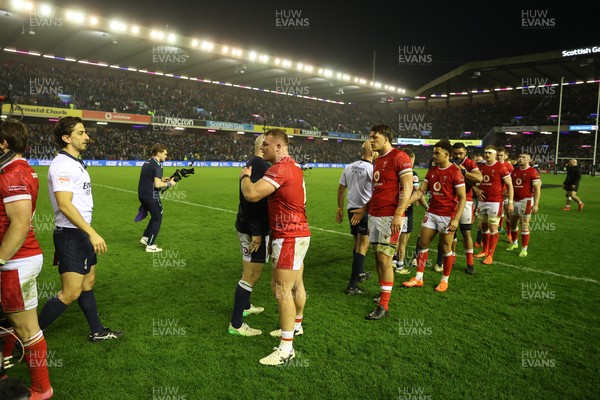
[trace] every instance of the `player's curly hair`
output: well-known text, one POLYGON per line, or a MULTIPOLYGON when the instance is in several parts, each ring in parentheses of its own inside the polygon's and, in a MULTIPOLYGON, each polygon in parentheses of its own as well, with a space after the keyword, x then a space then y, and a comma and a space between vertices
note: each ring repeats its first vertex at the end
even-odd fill
POLYGON ((438 141, 434 146, 442 149, 448 152, 449 156, 453 154, 453 149, 452 145, 450 141, 446 139, 441 139, 443 140, 438 141))
POLYGON ((371 132, 375 132, 380 134, 386 136, 391 145, 392 141, 393 143, 393 132, 389 126, 384 124, 379 124, 371 127, 370 130, 371 132))

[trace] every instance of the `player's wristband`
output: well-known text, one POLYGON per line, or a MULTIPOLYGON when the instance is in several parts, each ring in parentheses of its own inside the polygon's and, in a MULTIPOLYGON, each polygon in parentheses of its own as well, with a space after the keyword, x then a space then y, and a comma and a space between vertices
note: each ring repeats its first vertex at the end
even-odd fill
POLYGON ((5 260, 0 258, 0 267, 6 264, 8 262, 5 260))
POLYGON ((337 211, 342 211, 344 210, 340 207, 338 207, 337 211))
POLYGON ((250 175, 246 174, 245 174, 241 176, 240 181, 244 179, 245 178, 250 178, 250 175))
POLYGON ((513 204, 513 200, 508 200, 508 204, 513 204))

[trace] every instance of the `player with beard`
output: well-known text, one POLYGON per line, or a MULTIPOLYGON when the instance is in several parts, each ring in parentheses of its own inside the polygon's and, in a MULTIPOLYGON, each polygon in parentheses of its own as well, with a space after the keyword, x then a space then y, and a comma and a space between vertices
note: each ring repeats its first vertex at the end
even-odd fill
POLYGON ((503 214, 503 186, 506 185, 507 197, 507 209, 510 214, 513 210, 513 188, 510 173, 505 166, 500 163, 496 160, 497 151, 495 147, 490 145, 484 149, 484 155, 485 163, 479 166, 483 177, 482 181, 474 190, 477 195, 479 200, 478 209, 478 213, 481 220, 483 236, 483 251, 474 256, 476 258, 483 258, 483 264, 489 265, 493 263, 494 252, 498 242, 498 227, 500 219, 503 214))
MULTIPOLYGON (((467 263, 466 272, 471 274, 475 273, 473 254, 473 242, 471 234, 472 225, 474 220, 473 195, 472 187, 481 182, 483 178, 477 164, 467 156, 467 152, 465 144, 458 142, 453 144, 453 160, 460 169, 465 180, 466 202, 460 218, 460 229, 463 240, 463 244, 467 263)), ((452 246, 453 253, 456 253, 457 237, 455 234, 452 246)))

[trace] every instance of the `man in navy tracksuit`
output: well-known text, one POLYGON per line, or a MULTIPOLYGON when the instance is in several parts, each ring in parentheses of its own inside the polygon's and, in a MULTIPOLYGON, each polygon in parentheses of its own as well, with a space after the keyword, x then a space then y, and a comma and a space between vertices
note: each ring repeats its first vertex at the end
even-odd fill
POLYGON ((155 243, 162 221, 162 205, 160 199, 160 194, 161 190, 175 186, 176 182, 172 179, 167 178, 163 178, 163 170, 162 163, 166 160, 168 153, 164 145, 158 143, 152 146, 152 157, 142 165, 138 187, 138 197, 141 204, 140 208, 140 212, 136 218, 136 221, 143 219, 148 212, 151 217, 140 241, 140 243, 146 246, 146 252, 161 252, 162 248, 157 247, 155 243))

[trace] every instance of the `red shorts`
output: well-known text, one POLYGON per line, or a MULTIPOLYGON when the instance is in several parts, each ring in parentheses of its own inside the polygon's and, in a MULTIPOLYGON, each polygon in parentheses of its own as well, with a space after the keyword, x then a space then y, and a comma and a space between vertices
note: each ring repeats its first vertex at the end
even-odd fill
POLYGON ((272 254, 273 266, 274 268, 283 269, 300 270, 303 264, 303 261, 308 249, 310 241, 310 236, 306 237, 286 238, 273 239, 272 243, 272 254))
POLYGON ((0 274, 0 302, 4 311, 8 313, 24 311, 37 308, 38 303, 37 294, 37 286, 36 279, 42 269, 43 261, 43 254, 14 260, 9 260, 2 268, 0 274))

